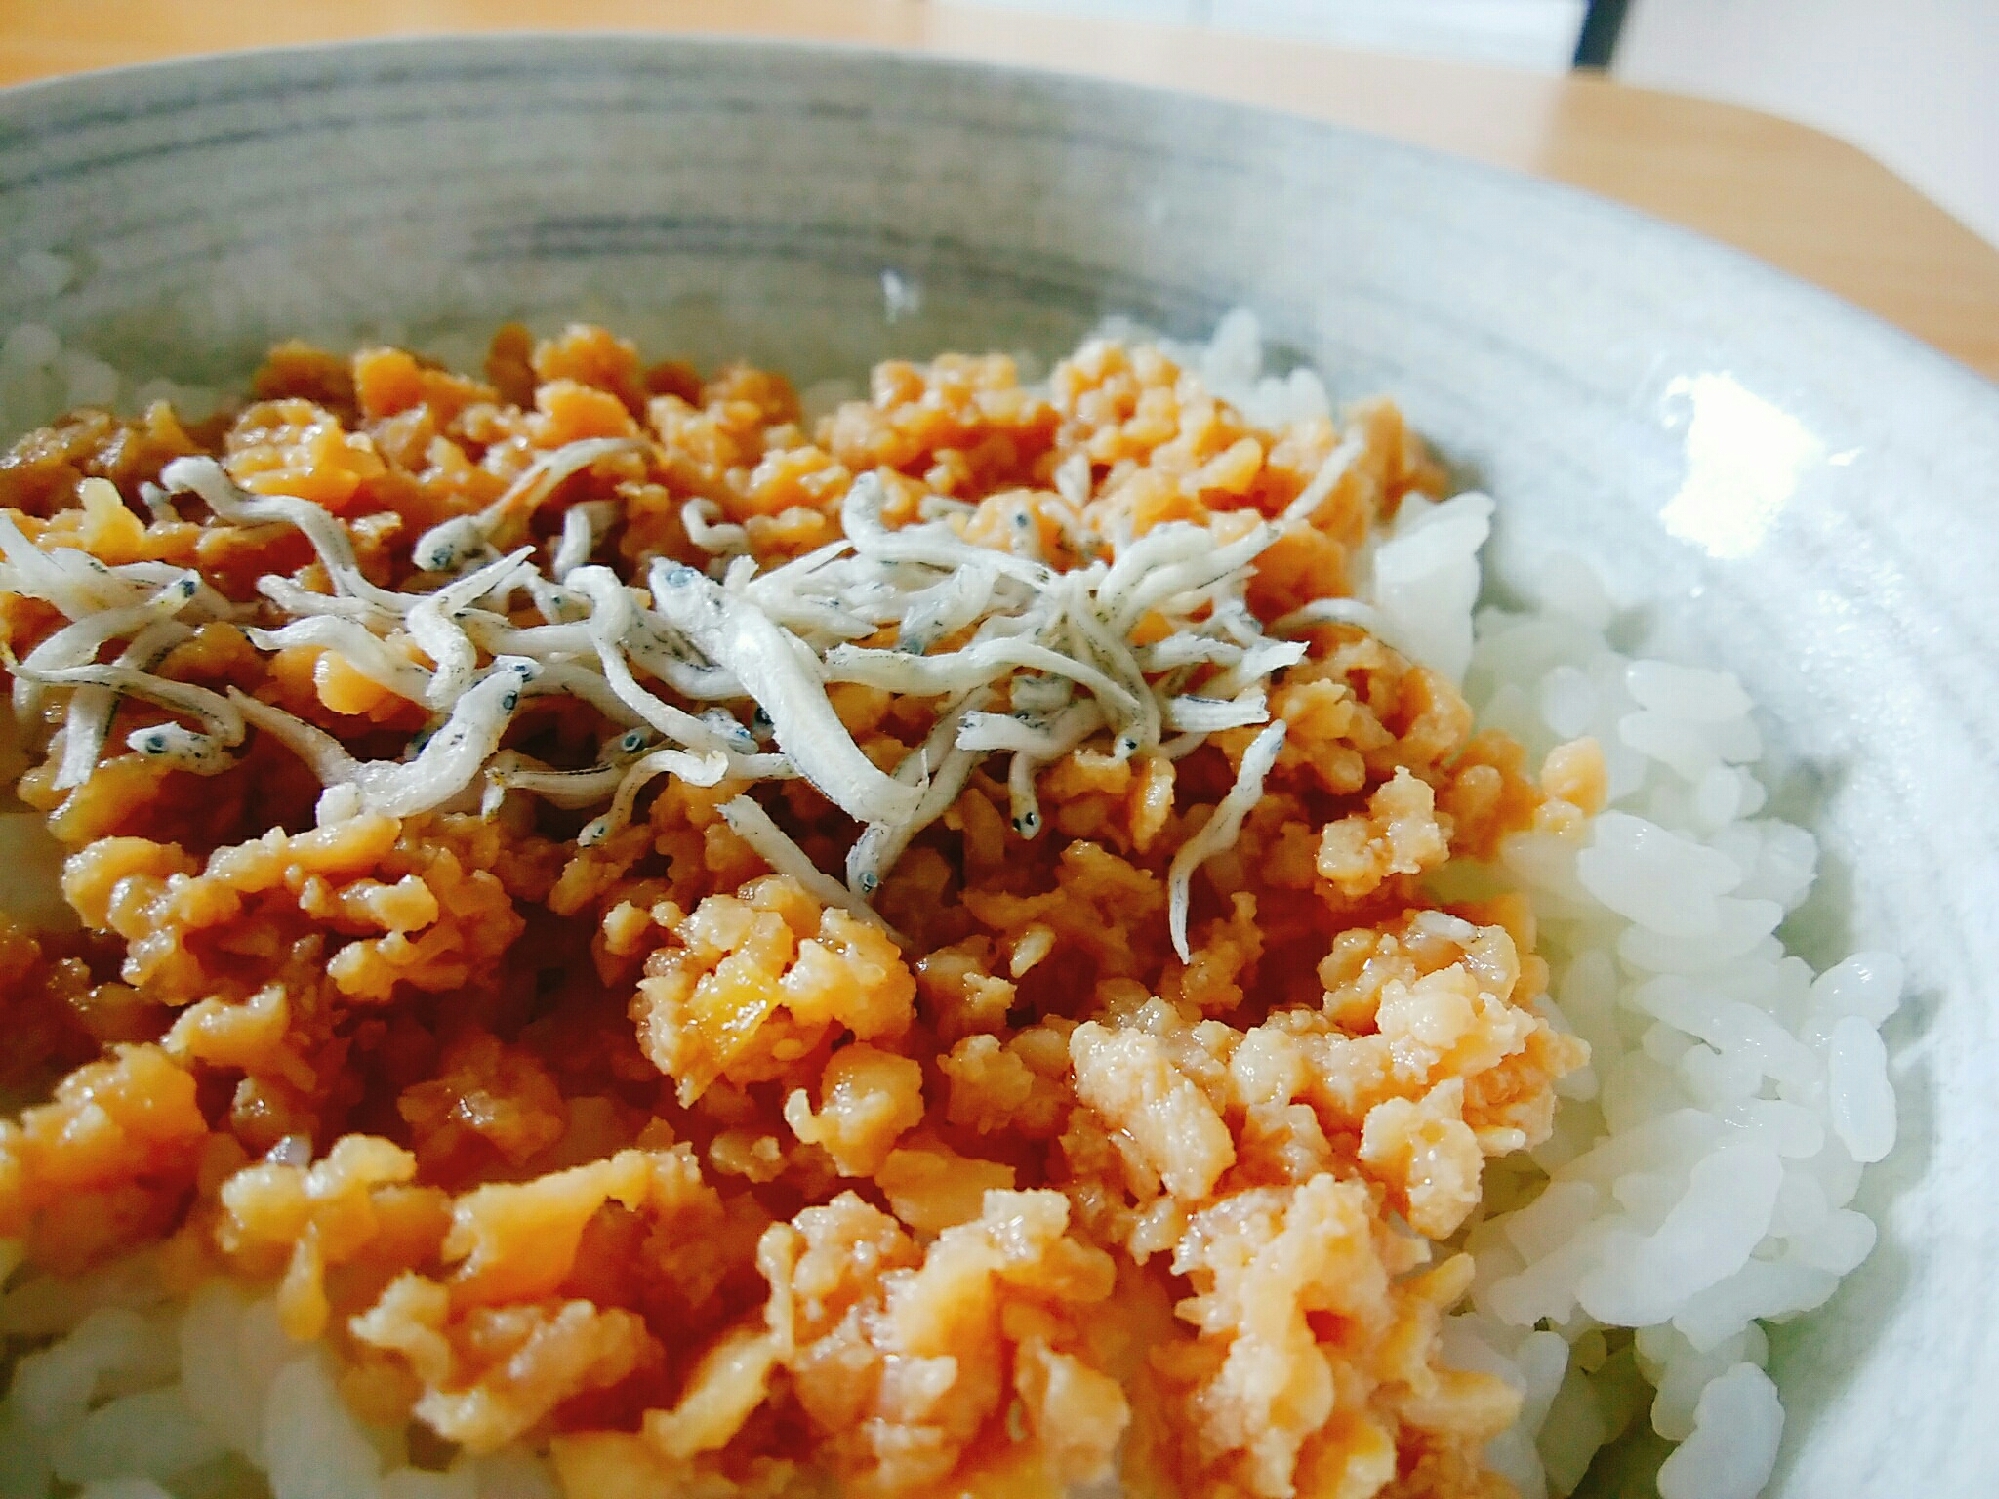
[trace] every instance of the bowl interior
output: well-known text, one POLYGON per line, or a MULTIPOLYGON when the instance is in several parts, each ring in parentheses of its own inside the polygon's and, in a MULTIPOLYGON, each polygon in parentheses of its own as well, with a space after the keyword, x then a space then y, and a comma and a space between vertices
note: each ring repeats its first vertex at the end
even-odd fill
MULTIPOLYGON (((499 320, 605 319, 652 352, 764 360, 800 377, 855 376, 882 355, 1000 347, 1048 357, 1112 311, 1198 336, 1229 306, 1251 306, 1282 351, 1319 366, 1338 396, 1389 390, 1450 458, 1499 497, 1496 575, 1519 585, 1556 546, 1583 553, 1688 657, 1732 667, 1756 696, 1787 768, 1780 806, 1812 822, 1823 849, 1819 894, 1788 935, 1820 964, 1857 945, 1891 946, 1909 961, 1911 996, 1888 1031, 1902 1121, 1898 1149, 1861 1188, 1883 1240, 1830 1305, 1772 1339, 1789 1420, 1773 1495, 1892 1492, 1919 1471, 1935 1493, 1971 1493, 1988 1474, 1992 1439, 1959 1424, 1999 1399, 1999 1368, 1984 1336, 1999 1239, 1979 1153, 1999 1132, 1999 1077, 1984 980, 1999 958, 1992 922, 1999 807, 1989 776, 1999 735, 1999 617, 1984 586, 1999 559, 1983 506, 1999 456, 1999 392, 1866 317, 1735 255, 1583 196, 1294 118, 1082 80, 831 49, 628 38, 446 40, 256 55, 62 80, 0 95, 0 330, 33 319, 112 364, 188 383, 240 377, 275 339, 398 340, 463 358, 499 320), (57 295, 18 268, 27 251, 55 251, 81 273, 57 295)), ((47 414, 6 377, 0 357, 0 416, 17 427, 47 414)))

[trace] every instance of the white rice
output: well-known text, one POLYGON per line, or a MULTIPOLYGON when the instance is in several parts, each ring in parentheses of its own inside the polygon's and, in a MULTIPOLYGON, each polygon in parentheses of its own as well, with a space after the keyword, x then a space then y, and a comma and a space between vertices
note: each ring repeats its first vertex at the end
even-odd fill
MULTIPOLYGON (((1591 1043, 1592 1064, 1557 1087, 1563 1099, 1552 1138, 1527 1155, 1488 1165, 1486 1209, 1464 1237, 1478 1267, 1470 1304, 1445 1323, 1446 1355, 1459 1366, 1497 1372, 1524 1393, 1519 1422, 1490 1445, 1487 1460, 1529 1499, 1572 1492, 1598 1451, 1641 1418, 1675 1447, 1657 1475, 1661 1499, 1751 1499, 1770 1478, 1783 1424, 1763 1327, 1816 1309, 1874 1246, 1876 1225, 1850 1207, 1863 1167, 1892 1149, 1896 1116, 1879 1029, 1900 999, 1901 963, 1889 953, 1859 954, 1816 977, 1773 933, 1810 890, 1817 847, 1806 831, 1763 815, 1762 740, 1748 697, 1730 674, 1622 655, 1607 642, 1615 611, 1598 578, 1577 558, 1548 559, 1530 612, 1473 611, 1491 502, 1474 495, 1438 507, 1416 503, 1367 561, 1363 594, 1397 644, 1464 681, 1483 722, 1520 738, 1533 762, 1557 743, 1589 733, 1606 751, 1612 804, 1578 839, 1521 833, 1503 847, 1504 876, 1532 897, 1553 975, 1546 1017, 1591 1043)), ((33 1277, 0 1294, 0 1337, 46 1342, 19 1359, 0 1416, 0 1499, 79 1491, 87 1499, 199 1499, 266 1486, 276 1499, 554 1499, 554 1477, 531 1453, 457 1460, 443 1473, 412 1466, 403 1433, 361 1424, 340 1401, 328 1353, 286 1341, 271 1303, 217 1283, 172 1302, 143 1254, 75 1284, 33 1277)), ((158 385, 131 390, 110 367, 29 323, 0 340, 0 424, 15 430, 72 405, 168 398, 205 410, 215 394, 158 385)), ((1254 317, 1227 316, 1209 344, 1174 352, 1257 421, 1274 424, 1330 411, 1325 388, 1309 370, 1267 377, 1254 317)), ((70 273, 53 255, 16 267, 58 293, 70 273)), ((6 885, 0 903, 22 911, 31 894, 6 885)))
MULTIPOLYGON (((168 400, 185 420, 199 420, 218 407, 222 393, 214 388, 181 383, 162 378, 137 380, 87 350, 67 346, 54 328, 36 320, 14 325, 0 341, 0 440, 5 440, 77 408, 89 406, 138 413, 157 400, 168 400)), ((9 279, 27 291, 33 301, 50 301, 68 289, 76 274, 68 259, 44 250, 29 250, 15 259, 9 279)))
POLYGON ((1772 934, 1809 891, 1817 848, 1806 831, 1760 815, 1767 793, 1753 773, 1763 749, 1747 695, 1730 675, 1623 656, 1608 644, 1609 605, 1578 563, 1564 561, 1529 613, 1481 612, 1468 690, 1486 720, 1520 737, 1534 758, 1565 738, 1592 733, 1607 750, 1613 799, 1581 844, 1522 834, 1504 848, 1506 871, 1533 897, 1554 976, 1547 1015, 1591 1042, 1592 1066, 1559 1087, 1565 1098, 1550 1142, 1494 1174, 1487 1213, 1466 1239, 1479 1267, 1471 1306, 1451 1321, 1465 1363, 1508 1373, 1529 1395, 1519 1426, 1495 1443, 1490 1457, 1528 1499, 1573 1488, 1592 1451, 1637 1415, 1631 1367, 1653 1386, 1648 1417, 1658 1435, 1681 1444, 1658 1474, 1663 1499, 1716 1499, 1760 1493, 1775 1460, 1782 1419, 1762 1327, 1816 1309, 1874 1246, 1875 1224, 1849 1208, 1863 1164, 1885 1157, 1894 1140, 1894 1102, 1878 1028, 1897 1005, 1902 971, 1892 954, 1858 954, 1817 977, 1772 934))
POLYGON ((281 1329, 274 1303, 216 1281, 185 1300, 169 1299, 154 1276, 152 1258, 141 1253, 112 1272, 69 1284, 33 1277, 0 1297, 0 1331, 16 1337, 67 1328, 52 1344, 21 1357, 0 1416, 0 1497, 42 1499, 58 1485, 77 1486, 88 1499, 194 1499, 267 1490, 273 1499, 557 1499, 559 1490, 544 1463, 523 1452, 459 1459, 443 1472, 411 1466, 403 1433, 356 1420, 340 1396, 330 1355, 322 1347, 292 1343, 281 1329))

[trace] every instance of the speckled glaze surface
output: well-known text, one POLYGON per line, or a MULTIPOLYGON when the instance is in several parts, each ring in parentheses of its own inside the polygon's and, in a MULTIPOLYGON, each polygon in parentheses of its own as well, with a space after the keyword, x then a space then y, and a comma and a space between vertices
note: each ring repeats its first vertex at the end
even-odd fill
POLYGON ((956 346, 1058 350, 1104 312, 1133 313, 1188 336, 1246 304, 1288 355, 1317 363, 1339 395, 1392 390, 1449 457, 1498 496, 1497 576, 1518 582, 1554 546, 1586 554, 1692 658, 1728 665, 1745 679, 1792 771, 1778 806, 1811 821, 1824 847, 1820 892, 1792 936, 1819 963, 1854 945, 1891 946, 1909 961, 1911 995, 1887 1031, 1902 1123, 1895 1155, 1868 1173, 1860 1201, 1883 1222, 1882 1244, 1825 1309, 1775 1337, 1775 1370, 1790 1417, 1772 1495, 1987 1495, 1999 1470, 1998 1218, 1989 1153, 1999 1142, 1999 920, 1999 390, 1863 315, 1741 257, 1584 196, 1294 118, 1076 79, 839 50, 623 38, 445 40, 255 55, 68 79, 0 93, 0 269, 33 248, 70 256, 87 274, 53 303, 0 274, 0 330, 31 317, 112 362, 187 381, 237 374, 278 337, 435 339, 510 316, 611 318, 654 349, 763 358, 810 376, 862 370, 873 357, 956 346), (882 273, 901 278, 889 318, 882 273))

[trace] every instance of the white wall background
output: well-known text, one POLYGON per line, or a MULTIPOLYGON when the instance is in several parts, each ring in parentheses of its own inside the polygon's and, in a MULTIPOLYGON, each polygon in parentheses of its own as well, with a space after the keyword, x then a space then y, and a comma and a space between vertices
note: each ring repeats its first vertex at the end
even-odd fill
POLYGON ((1086 16, 1198 25, 1362 49, 1453 58, 1552 72, 1566 70, 1572 58, 1587 0, 969 0, 976 4, 1086 16))
MULTIPOLYGON (((1634 84, 1725 100, 1802 121, 1862 147, 1994 243, 1999 245, 1999 0, 1631 0, 1613 63, 1614 75, 1634 84)), ((959 0, 1016 9, 1216 27, 1350 47, 1484 62, 1553 73, 1569 67, 1587 0, 959 0)))
POLYGON ((1623 81, 1740 103, 1809 123, 1865 149, 1995 244, 1999 244, 1999 0, 1631 0, 1612 68, 1623 81))

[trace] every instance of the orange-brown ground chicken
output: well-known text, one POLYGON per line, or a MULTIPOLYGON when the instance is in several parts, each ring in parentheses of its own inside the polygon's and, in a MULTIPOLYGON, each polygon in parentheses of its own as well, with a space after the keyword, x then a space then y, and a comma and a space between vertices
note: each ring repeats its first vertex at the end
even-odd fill
MULTIPOLYGON (((1505 1384, 1443 1365, 1436 1332, 1471 1276, 1448 1242, 1478 1202, 1482 1162, 1547 1134, 1556 1080, 1583 1058, 1533 1010, 1547 976, 1523 902, 1445 905, 1425 882, 1447 859, 1481 860, 1507 830, 1569 824, 1601 802, 1601 759, 1572 746, 1535 776, 1508 740, 1477 734, 1455 688, 1352 626, 1323 626, 1271 694, 1290 738, 1238 841, 1195 878, 1189 963, 1168 942, 1166 866, 1228 788, 1254 728, 1223 732, 1179 762, 1079 748, 1044 773, 1040 838, 1010 829, 1006 785, 983 772, 898 863, 874 902, 911 946, 771 873, 715 810, 744 787, 662 781, 622 833, 582 848, 584 818, 516 795, 495 815, 365 816, 314 828, 315 780, 292 752, 253 731, 235 768, 205 780, 123 751, 124 732, 160 713, 122 707, 101 766, 70 794, 40 764, 18 786, 69 852, 62 885, 82 931, 44 938, 0 928, 6 1079, 48 1098, 0 1126, 0 1233, 61 1274, 161 1240, 181 1284, 219 1273, 274 1287, 290 1335, 330 1340, 355 1409, 479 1452, 524 1439, 546 1446, 570 1494, 1041 1495, 1121 1466, 1131 1493, 1226 1496, 1506 1495, 1477 1456, 1516 1411, 1505 1384)), ((783 378, 736 366, 705 380, 588 327, 539 343, 509 327, 475 379, 394 351, 275 350, 248 404, 203 425, 83 414, 24 439, 0 464, 0 501, 38 545, 190 565, 239 602, 270 572, 328 586, 295 530, 223 524, 195 502, 152 520, 139 488, 175 455, 210 453, 248 490, 308 498, 340 518, 373 582, 401 586, 417 534, 495 498, 538 453, 592 435, 643 439, 562 482, 527 537, 545 543, 577 501, 616 503, 598 558, 638 581, 653 556, 703 563, 680 519, 690 496, 711 499, 766 561, 829 542, 854 475, 883 470, 893 526, 928 492, 978 502, 964 534, 999 546, 1024 505, 1053 553, 1063 544, 1057 465, 1086 453, 1097 512, 1130 525, 1283 513, 1343 435, 1362 437, 1362 459, 1260 559, 1248 601, 1263 621, 1348 585, 1348 561, 1370 528, 1440 476, 1385 402, 1280 432, 1257 431, 1154 349, 1091 345, 1030 389, 1003 357, 882 365, 866 398, 809 427, 783 378)), ((235 624, 204 625, 159 672, 247 691, 332 731, 359 754, 395 758, 425 715, 315 647, 260 653, 235 624)), ((846 686, 833 703, 867 755, 890 766, 928 729, 931 705, 846 686)), ((856 826, 798 780, 756 794, 822 868, 836 869, 856 826)), ((582 764, 607 725, 574 699, 544 698, 508 740, 582 764)), ((20 656, 62 621, 45 604, 0 594, 0 629, 20 656)))

